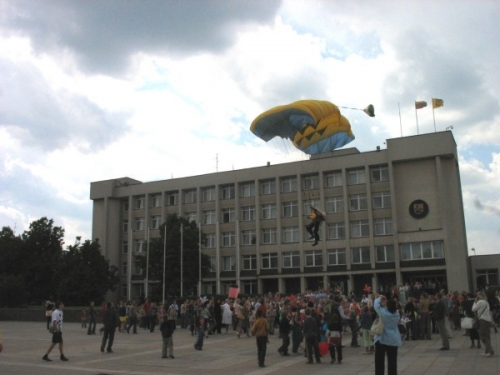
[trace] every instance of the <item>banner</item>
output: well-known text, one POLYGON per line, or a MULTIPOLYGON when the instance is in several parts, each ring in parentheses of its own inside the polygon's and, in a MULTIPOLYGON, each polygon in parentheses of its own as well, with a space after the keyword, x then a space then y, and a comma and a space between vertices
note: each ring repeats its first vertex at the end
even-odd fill
POLYGON ((425 101, 415 101, 415 109, 420 109, 426 107, 427 107, 427 102, 425 101))
POLYGON ((240 289, 236 287, 229 287, 229 298, 237 298, 239 293, 240 289))

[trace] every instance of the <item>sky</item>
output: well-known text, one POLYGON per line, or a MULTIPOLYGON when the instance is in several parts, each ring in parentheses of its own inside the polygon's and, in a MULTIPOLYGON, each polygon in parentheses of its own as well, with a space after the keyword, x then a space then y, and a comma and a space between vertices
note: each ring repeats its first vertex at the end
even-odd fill
POLYGON ((452 131, 457 143, 469 250, 471 255, 500 253, 500 1, 421 0, 413 1, 223 0, 120 0, 0 0, 0 227, 9 226, 19 234, 28 229, 31 222, 46 216, 65 229, 65 245, 73 244, 77 236, 91 240, 92 202, 89 197, 91 182, 127 176, 145 182, 260 166, 307 159, 303 155, 276 141, 265 143, 248 130, 253 119, 268 108, 302 99, 327 100, 344 107, 363 108, 373 103, 376 115, 374 119, 357 110, 341 109, 351 124, 356 139, 348 145, 363 152, 385 147, 386 139, 447 130, 452 131), (431 97, 443 99, 444 106, 432 112, 431 97), (424 100, 430 105, 418 111, 418 127, 414 102, 424 100))

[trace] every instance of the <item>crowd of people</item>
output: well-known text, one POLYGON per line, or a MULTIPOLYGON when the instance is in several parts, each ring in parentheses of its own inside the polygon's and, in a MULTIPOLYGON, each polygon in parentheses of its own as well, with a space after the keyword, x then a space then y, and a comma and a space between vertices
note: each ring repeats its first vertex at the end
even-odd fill
MULTIPOLYGON (((441 350, 450 350, 449 339, 454 331, 460 331, 462 318, 472 317, 479 323, 463 332, 471 338, 471 348, 485 348, 484 357, 495 355, 490 340, 490 328, 496 329, 494 314, 500 303, 500 296, 498 292, 488 299, 488 295, 483 292, 472 295, 463 291, 446 292, 442 290, 430 295, 425 288, 391 288, 380 293, 372 293, 368 285, 360 299, 351 293, 348 297, 338 290, 332 292, 324 290, 285 296, 278 294, 244 298, 214 298, 202 297, 195 300, 186 300, 179 304, 174 299, 167 304, 157 303, 148 299, 140 304, 133 302, 105 303, 98 312, 92 302, 82 313, 82 326, 88 334, 95 334, 97 317, 101 319, 103 326, 100 330, 103 335, 100 351, 111 352, 116 328, 119 332, 137 334, 140 328, 153 333, 158 326, 162 336, 161 358, 175 358, 173 352, 173 335, 178 326, 192 334, 194 350, 203 350, 203 343, 210 335, 234 333, 237 338, 255 336, 256 340, 259 366, 264 367, 269 335, 277 335, 282 340, 278 351, 281 356, 302 355, 308 358, 306 364, 320 363, 321 357, 329 354, 331 363, 343 363, 342 348, 346 345, 356 348, 363 346, 363 354, 375 354, 375 374, 383 375, 387 356, 389 375, 397 374, 397 348, 408 340, 430 340, 432 334, 439 334, 442 341, 441 350), (376 335, 372 331, 372 326, 378 316, 382 321, 385 329, 376 335)), ((53 339, 45 360, 55 344, 60 343, 62 360, 62 334, 53 339)), ((60 322, 55 322, 53 313, 50 324, 62 327, 62 312, 60 312, 60 322)))

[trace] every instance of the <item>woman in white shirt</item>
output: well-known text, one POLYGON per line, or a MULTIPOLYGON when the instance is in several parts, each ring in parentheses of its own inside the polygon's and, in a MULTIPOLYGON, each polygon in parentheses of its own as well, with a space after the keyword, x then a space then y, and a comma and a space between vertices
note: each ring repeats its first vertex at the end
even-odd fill
POLYGON ((490 333, 490 329, 492 321, 489 305, 487 298, 484 292, 481 291, 477 293, 476 301, 473 303, 472 311, 476 313, 477 318, 479 322, 479 336, 481 341, 485 347, 485 353, 481 354, 481 356, 488 357, 495 355, 493 349, 491 345, 490 333))

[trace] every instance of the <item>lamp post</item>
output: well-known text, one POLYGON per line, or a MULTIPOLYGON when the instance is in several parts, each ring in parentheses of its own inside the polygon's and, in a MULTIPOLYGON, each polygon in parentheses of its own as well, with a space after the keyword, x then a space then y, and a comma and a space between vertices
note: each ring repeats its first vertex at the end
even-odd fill
POLYGON ((471 248, 471 250, 474 254, 474 257, 476 255, 475 250, 475 248, 471 248))

